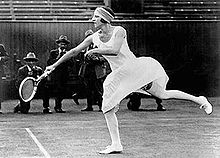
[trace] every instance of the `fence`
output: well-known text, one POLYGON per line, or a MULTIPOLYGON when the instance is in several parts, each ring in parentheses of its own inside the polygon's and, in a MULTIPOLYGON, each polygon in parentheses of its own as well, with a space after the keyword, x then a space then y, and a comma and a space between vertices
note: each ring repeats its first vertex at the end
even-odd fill
MULTIPOLYGON (((128 21, 115 21, 113 25, 121 25, 126 28, 128 35, 128 42, 132 51, 138 56, 151 56, 159 60, 166 70, 170 78, 168 86, 169 89, 180 89, 191 93, 215 96, 220 94, 219 88, 220 78, 220 51, 219 42, 220 44, 219 27, 220 21, 146 21, 130 20, 128 21)), ((56 47, 55 40, 62 34, 67 35, 71 42, 70 47, 73 47, 80 43, 84 36, 85 31, 88 29, 94 29, 92 23, 83 21, 67 22, 48 22, 6 21, 2 21, 0 24, 0 43, 4 44, 10 55, 17 54, 18 59, 22 59, 30 51, 35 52, 40 60, 39 65, 43 67, 45 66, 50 50, 56 47)))

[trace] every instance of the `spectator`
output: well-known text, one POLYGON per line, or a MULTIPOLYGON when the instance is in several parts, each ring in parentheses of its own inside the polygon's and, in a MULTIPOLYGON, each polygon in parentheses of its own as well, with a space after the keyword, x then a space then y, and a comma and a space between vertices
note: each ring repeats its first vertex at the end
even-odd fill
MULTIPOLYGON (((54 108, 55 112, 60 113, 65 113, 65 112, 62 108, 62 102, 65 96, 65 84, 67 81, 68 77, 66 77, 68 73, 68 67, 69 61, 67 61, 59 66, 51 75, 49 75, 45 84, 45 90, 46 92, 43 98, 43 103, 45 106, 49 106, 49 99, 51 96, 51 90, 53 89, 55 96, 55 106, 54 108)), ((55 41, 58 46, 58 48, 50 51, 49 60, 48 58, 47 64, 48 66, 53 64, 54 63, 59 59, 66 53, 68 44, 70 44, 70 42, 67 38, 67 36, 62 35, 55 41)))
MULTIPOLYGON (((134 93, 132 93, 128 96, 129 100, 127 104, 127 106, 129 110, 138 111, 140 106, 141 106, 141 99, 143 94, 132 92, 134 93)), ((162 99, 158 98, 154 96, 150 96, 155 99, 157 106, 157 111, 166 111, 166 107, 165 109, 162 104, 160 103, 162 103, 162 99)))
POLYGON ((1 103, 3 99, 2 98, 3 94, 2 77, 4 72, 3 71, 3 66, 8 59, 8 55, 3 44, 0 44, 0 115, 2 112, 1 107, 1 103))
MULTIPOLYGON (((38 78, 43 72, 42 68, 36 65, 39 59, 37 58, 36 57, 34 53, 30 52, 27 55, 23 60, 24 60, 26 64, 18 69, 18 71, 16 79, 16 88, 19 89, 19 87, 22 81, 27 77, 31 77, 38 78)), ((27 114, 30 108, 30 102, 32 101, 26 102, 24 102, 19 96, 19 103, 15 106, 14 111, 14 113, 16 113, 20 111, 22 113, 27 114)), ((44 106, 43 113, 52 113, 49 108, 49 106, 44 106)), ((39 87, 42 85, 40 83, 39 87)), ((39 91, 40 88, 38 88, 39 91)))
MULTIPOLYGON (((106 60, 100 55, 94 55, 88 58, 85 58, 84 55, 86 52, 96 47, 92 42, 84 51, 82 51, 81 55, 83 59, 79 72, 79 76, 82 80, 85 86, 86 90, 87 106, 86 108, 81 110, 82 111, 93 111, 93 107, 92 106, 96 104, 99 106, 99 111, 101 111, 102 103, 102 97, 103 89, 102 85, 107 74, 107 68, 108 64, 106 60)), ((85 38, 86 38, 94 33, 93 32, 92 30, 87 30, 85 33, 85 38)), ((74 98, 78 97, 76 96, 78 95, 74 95, 74 98)))

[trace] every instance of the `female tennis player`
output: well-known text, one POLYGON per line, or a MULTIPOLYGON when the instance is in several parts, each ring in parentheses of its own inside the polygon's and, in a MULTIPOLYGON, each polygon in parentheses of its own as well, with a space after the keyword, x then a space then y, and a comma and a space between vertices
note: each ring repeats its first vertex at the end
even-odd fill
POLYGON ((168 81, 168 77, 165 71, 159 62, 154 59, 150 57, 141 57, 137 58, 130 50, 127 41, 127 36, 126 31, 123 27, 119 26, 115 26, 111 25, 111 21, 113 20, 114 16, 114 12, 110 8, 106 7, 99 7, 94 11, 94 15, 92 19, 93 22, 98 31, 92 35, 88 37, 80 44, 76 47, 72 49, 62 57, 62 58, 52 65, 46 68, 46 71, 50 71, 57 67, 58 65, 76 55, 82 50, 89 46, 93 42, 98 48, 88 51, 86 55, 97 53, 101 54, 107 59, 110 64, 112 71, 107 77, 103 84, 104 92, 103 97, 102 110, 104 114, 106 120, 112 143, 99 153, 104 154, 121 153, 123 149, 120 139, 118 125, 118 121, 115 113, 117 112, 119 107, 118 105, 122 99, 132 92, 138 92, 146 94, 147 93, 162 99, 180 99, 189 100, 199 105, 208 114, 212 114, 212 106, 204 96, 197 97, 178 90, 166 90, 166 86, 168 81))

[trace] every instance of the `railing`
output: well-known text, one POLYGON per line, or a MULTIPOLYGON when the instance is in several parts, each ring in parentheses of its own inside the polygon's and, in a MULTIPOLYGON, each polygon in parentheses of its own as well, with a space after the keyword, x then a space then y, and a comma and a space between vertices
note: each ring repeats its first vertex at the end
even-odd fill
POLYGON ((4 0, 0 2, 0 20, 86 20, 90 19, 95 8, 98 6, 104 5, 104 4, 103 0, 31 0, 33 1, 22 0, 14 1, 10 0, 4 0))
MULTIPOLYGON (((86 20, 90 19, 94 10, 98 6, 107 5, 109 1, 103 0, 34 0, 30 1, 26 0, 19 0, 15 1, 9 0, 4 0, 0 2, 0 20, 51 20, 55 21, 70 20, 86 20)), ((169 20, 170 19, 178 20, 187 19, 196 20, 198 19, 203 20, 212 19, 210 20, 220 19, 220 2, 216 0, 154 0, 144 0, 143 7, 142 11, 138 13, 134 13, 116 12, 116 19, 165 19, 169 20)))
POLYGON ((219 19, 220 15, 220 2, 214 1, 187 1, 181 0, 183 1, 170 1, 169 3, 169 7, 170 5, 174 16, 173 17, 185 19, 219 19))

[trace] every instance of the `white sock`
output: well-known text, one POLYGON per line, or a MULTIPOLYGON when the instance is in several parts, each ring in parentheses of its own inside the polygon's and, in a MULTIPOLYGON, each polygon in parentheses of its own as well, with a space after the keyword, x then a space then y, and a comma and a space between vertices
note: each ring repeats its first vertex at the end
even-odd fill
POLYGON ((118 121, 115 113, 114 110, 112 110, 108 112, 105 115, 105 117, 107 125, 110 135, 112 143, 111 145, 114 146, 121 146, 121 143, 119 134, 118 121))

